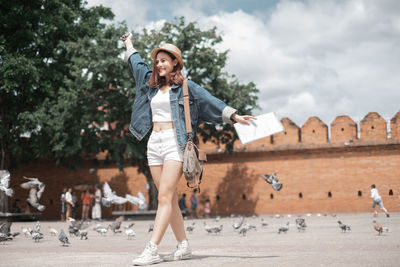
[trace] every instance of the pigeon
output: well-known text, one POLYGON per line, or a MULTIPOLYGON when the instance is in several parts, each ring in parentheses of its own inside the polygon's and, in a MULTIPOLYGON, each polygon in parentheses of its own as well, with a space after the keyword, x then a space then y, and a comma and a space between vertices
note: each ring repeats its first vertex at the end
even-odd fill
POLYGON ((8 241, 13 239, 13 238, 6 235, 7 234, 0 233, 0 242, 8 241))
POLYGON ((243 227, 240 229, 239 234, 242 234, 240 235, 245 236, 249 230, 253 229, 256 230, 256 227, 253 225, 251 225, 247 223, 243 224, 243 227))
POLYGON ((125 234, 129 237, 127 238, 130 239, 135 236, 135 234, 134 230, 133 230, 129 228, 125 230, 125 234))
POLYGON ((21 230, 25 237, 30 236, 30 232, 32 230, 28 227, 29 228, 23 227, 21 227, 21 230))
POLYGON ((9 171, 5 170, 0 170, 0 190, 5 192, 6 195, 10 197, 12 197, 14 192, 13 189, 9 188, 10 179, 10 175, 9 171))
POLYGON ((70 237, 73 236, 78 236, 79 234, 79 228, 72 225, 70 225, 68 229, 70 237))
POLYGON ((152 232, 154 227, 154 225, 152 224, 149 225, 148 233, 152 232))
POLYGON ((141 191, 139 191, 137 197, 133 196, 129 194, 127 194, 125 195, 125 199, 132 204, 135 205, 139 206, 139 210, 143 210, 147 209, 146 199, 144 195, 141 191))
POLYGON ((277 172, 276 170, 274 173, 270 175, 268 174, 261 174, 261 176, 267 183, 271 184, 273 189, 277 191, 280 191, 283 185, 284 184, 279 183, 279 182, 276 176, 277 172))
POLYGON ((191 225, 187 227, 186 226, 186 230, 188 233, 192 233, 194 229, 195 222, 193 222, 192 225, 191 225))
POLYGON ((116 233, 120 233, 123 231, 119 230, 122 222, 123 220, 123 216, 121 216, 117 218, 113 223, 108 226, 108 228, 109 228, 113 231, 114 235, 116 233))
POLYGON ((104 196, 101 201, 104 206, 109 207, 110 207, 110 204, 115 204, 119 205, 124 204, 128 201, 127 199, 116 195, 116 193, 112 191, 108 183, 106 181, 103 186, 103 192, 104 196))
POLYGON ((381 235, 383 232, 384 231, 388 232, 389 230, 389 229, 385 227, 384 228, 382 224, 378 223, 374 220, 373 222, 374 226, 374 228, 378 233, 378 235, 381 235))
POLYGON ((103 236, 104 235, 107 233, 108 229, 108 228, 103 227, 100 227, 96 228, 96 230, 99 234, 103 236))
POLYGON ((39 181, 38 178, 29 178, 24 176, 24 179, 29 180, 29 182, 26 182, 20 185, 22 188, 30 190, 29 191, 29 196, 27 200, 28 203, 33 207, 40 211, 42 211, 46 208, 45 206, 38 203, 43 193, 45 188, 45 184, 39 181))
POLYGON ((129 229, 136 224, 134 223, 130 223, 129 225, 125 226, 125 229, 129 229))
POLYGON ((48 228, 51 236, 57 236, 58 232, 55 228, 49 226, 48 228))
POLYGON ((342 223, 343 222, 339 221, 338 222, 340 229, 341 227, 342 233, 345 233, 347 231, 351 231, 351 227, 342 223))
POLYGON ((68 238, 62 229, 61 229, 59 234, 58 237, 58 238, 62 244, 62 246, 68 246, 69 243, 70 245, 68 238))
POLYGON ((287 222, 286 226, 280 227, 278 230, 278 234, 282 233, 280 232, 287 233, 289 229, 289 222, 287 222))
POLYGON ((37 221, 35 228, 36 233, 37 232, 40 232, 41 227, 40 222, 41 221, 37 221))
POLYGON ((257 227, 248 223, 246 223, 242 226, 250 230, 253 229, 254 230, 258 230, 255 228, 257 227))
POLYGON ((220 221, 221 217, 220 216, 216 216, 215 221, 218 222, 220 221))
POLYGON ((30 231, 33 241, 34 239, 35 243, 39 242, 40 239, 43 239, 43 234, 39 232, 34 232, 36 231, 31 230, 31 233, 30 231))
POLYGON ((13 239, 18 235, 21 233, 17 232, 11 232, 11 228, 12 222, 6 221, 8 222, 0 222, 0 233, 2 237, 3 241, 5 241, 13 239))
POLYGON ((239 234, 243 235, 241 236, 246 236, 247 232, 249 229, 245 227, 242 227, 239 232, 239 234))
POLYGON ((80 237, 81 241, 83 239, 87 240, 88 238, 88 232, 85 230, 79 230, 78 233, 80 237))
POLYGON ((261 218, 261 227, 267 227, 268 225, 268 223, 263 219, 265 218, 261 218))
POLYGON ((217 227, 212 227, 205 223, 207 222, 204 222, 204 223, 204 227, 208 234, 209 232, 209 234, 212 233, 219 234, 222 230, 223 229, 223 225, 221 225, 217 227))
POLYGON ((307 226, 306 227, 305 220, 304 218, 297 218, 296 221, 296 226, 299 232, 301 231, 305 231, 307 226))
POLYGON ((242 225, 244 221, 244 217, 241 217, 241 220, 238 222, 233 222, 232 227, 233 225, 234 230, 238 230, 242 225))

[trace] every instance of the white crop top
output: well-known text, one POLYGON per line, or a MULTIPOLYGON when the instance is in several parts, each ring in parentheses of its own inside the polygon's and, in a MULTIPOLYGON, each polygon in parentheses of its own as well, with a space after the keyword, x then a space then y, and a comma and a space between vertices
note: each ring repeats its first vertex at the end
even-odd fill
POLYGON ((152 119, 153 122, 168 122, 172 121, 171 109, 170 102, 170 98, 169 89, 168 91, 163 93, 160 89, 154 97, 153 97, 151 101, 152 119))

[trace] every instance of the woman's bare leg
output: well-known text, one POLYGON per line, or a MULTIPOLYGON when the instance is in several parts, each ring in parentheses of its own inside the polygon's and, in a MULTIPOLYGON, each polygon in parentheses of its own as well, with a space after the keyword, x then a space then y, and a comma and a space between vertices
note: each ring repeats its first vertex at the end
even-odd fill
POLYGON ((158 189, 159 190, 158 197, 159 202, 153 231, 151 241, 158 245, 166 231, 168 224, 170 224, 176 238, 180 242, 186 239, 186 234, 184 228, 184 224, 182 215, 178 205, 178 198, 176 190, 177 185, 182 174, 182 164, 181 162, 170 160, 172 161, 165 161, 163 166, 152 166, 150 167, 153 178, 158 189))

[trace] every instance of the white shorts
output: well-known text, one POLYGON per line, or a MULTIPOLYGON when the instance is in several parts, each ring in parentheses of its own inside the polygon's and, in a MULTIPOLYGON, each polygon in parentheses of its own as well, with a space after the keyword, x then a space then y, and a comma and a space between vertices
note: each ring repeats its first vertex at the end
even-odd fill
POLYGON ((147 152, 148 164, 149 166, 158 165, 163 165, 165 160, 173 160, 183 162, 183 152, 179 148, 177 141, 175 129, 171 127, 171 129, 164 130, 157 132, 153 131, 150 136, 147 146, 147 152))

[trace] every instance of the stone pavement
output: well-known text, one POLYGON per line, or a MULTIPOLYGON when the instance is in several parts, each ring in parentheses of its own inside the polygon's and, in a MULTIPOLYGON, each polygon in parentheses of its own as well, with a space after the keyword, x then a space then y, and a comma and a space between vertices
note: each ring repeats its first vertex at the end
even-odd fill
MULTIPOLYGON (((302 215, 308 225, 306 232, 300 232, 296 229, 295 222, 297 215, 277 217, 269 215, 263 215, 254 218, 250 217, 246 218, 246 222, 257 226, 257 230, 248 231, 247 236, 240 236, 237 231, 233 231, 232 222, 239 218, 223 218, 218 222, 212 219, 185 220, 185 226, 195 222, 195 228, 192 234, 187 234, 193 251, 193 259, 177 262, 161 263, 154 266, 250 266, 254 267, 259 266, 400 266, 400 213, 393 213, 389 219, 380 214, 378 218, 373 218, 371 213, 354 214, 320 215, 314 214, 310 216, 302 215), (220 235, 207 234, 203 226, 204 221, 213 226, 223 225, 223 231, 220 235), (390 230, 379 236, 373 228, 372 219, 378 220, 390 230), (342 233, 338 226, 338 220, 351 226, 352 232, 342 233), (287 234, 278 234, 278 228, 290 221, 290 229, 287 234), (267 227, 262 228, 260 218, 264 218, 269 223, 267 227)), ((135 221, 133 228, 137 235, 132 240, 128 240, 125 233, 115 234, 108 232, 104 237, 92 230, 94 223, 88 230, 88 240, 81 240, 77 237, 70 237, 70 247, 62 247, 57 238, 49 234, 48 230, 49 226, 64 230, 68 236, 68 224, 63 222, 41 221, 41 230, 46 236, 36 244, 31 238, 25 237, 21 234, 11 241, 0 243, 0 266, 131 266, 131 259, 140 253, 151 236, 147 231, 152 221, 135 221)), ((174 250, 176 245, 172 232, 169 228, 159 248, 160 254, 165 255, 174 250)), ((21 231, 21 227, 29 227, 34 228, 36 222, 17 222, 12 225, 11 231, 21 231)), ((101 221, 102 226, 108 225, 109 221, 101 221)), ((122 228, 130 222, 123 221, 122 228)))

